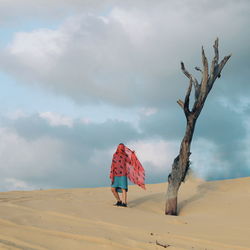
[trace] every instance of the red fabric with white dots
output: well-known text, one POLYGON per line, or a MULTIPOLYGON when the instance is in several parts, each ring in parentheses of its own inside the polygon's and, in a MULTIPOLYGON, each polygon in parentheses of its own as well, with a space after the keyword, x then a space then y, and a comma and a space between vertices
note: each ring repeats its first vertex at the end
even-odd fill
POLYGON ((146 189, 145 186, 145 171, 143 167, 137 157, 134 151, 130 150, 129 148, 122 144, 119 144, 116 151, 113 156, 110 174, 110 178, 112 182, 114 181, 114 177, 117 176, 126 176, 128 177, 130 181, 144 189, 146 189))

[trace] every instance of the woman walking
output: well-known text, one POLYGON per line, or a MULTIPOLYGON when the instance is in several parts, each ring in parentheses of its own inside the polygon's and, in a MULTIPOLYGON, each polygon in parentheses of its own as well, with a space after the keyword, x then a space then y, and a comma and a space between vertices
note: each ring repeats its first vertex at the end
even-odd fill
POLYGON ((114 205, 119 206, 127 207, 127 194, 128 190, 127 177, 132 182, 138 185, 145 190, 145 186, 144 182, 145 178, 145 172, 143 167, 137 158, 134 151, 131 150, 122 143, 121 142, 118 146, 116 151, 113 156, 111 168, 110 172, 111 186, 111 190, 115 197, 117 201, 114 205), (122 193, 122 198, 121 200, 118 193, 122 193))

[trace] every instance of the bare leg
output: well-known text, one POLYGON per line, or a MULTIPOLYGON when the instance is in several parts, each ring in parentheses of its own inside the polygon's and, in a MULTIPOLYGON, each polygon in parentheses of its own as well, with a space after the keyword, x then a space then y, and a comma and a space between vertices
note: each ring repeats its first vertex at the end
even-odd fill
POLYGON ((122 189, 122 202, 126 204, 127 204, 127 194, 126 189, 122 189))
POLYGON ((121 201, 121 200, 117 191, 116 192, 116 188, 112 187, 111 186, 111 190, 117 201, 121 201))

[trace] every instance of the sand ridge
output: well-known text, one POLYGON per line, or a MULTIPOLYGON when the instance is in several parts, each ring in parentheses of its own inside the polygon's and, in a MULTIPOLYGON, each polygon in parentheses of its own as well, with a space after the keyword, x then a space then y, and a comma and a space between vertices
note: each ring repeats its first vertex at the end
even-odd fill
POLYGON ((114 200, 109 187, 97 188, 82 188, 75 189, 24 191, 0 192, 0 249, 91 249, 165 249, 218 249, 250 249, 250 217, 248 213, 250 205, 250 178, 244 178, 220 181, 207 182, 190 177, 181 187, 178 198, 179 210, 179 216, 168 216, 164 215, 165 196, 167 183, 151 184, 147 185, 147 190, 145 191, 134 185, 129 186, 128 199, 128 208, 118 207, 113 206, 114 200))

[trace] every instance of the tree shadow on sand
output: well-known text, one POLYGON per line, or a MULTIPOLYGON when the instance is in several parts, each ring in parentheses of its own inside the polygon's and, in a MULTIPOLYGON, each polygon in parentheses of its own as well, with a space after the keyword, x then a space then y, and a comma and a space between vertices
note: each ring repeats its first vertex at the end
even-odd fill
MULTIPOLYGON (((206 182, 201 184, 196 187, 196 193, 188 198, 179 202, 178 205, 178 214, 188 205, 191 203, 196 201, 204 197, 208 192, 216 190, 216 186, 215 183, 212 183, 206 182)), ((164 207, 166 200, 166 193, 164 192, 160 192, 158 193, 150 194, 142 197, 133 199, 129 201, 129 207, 131 208, 135 208, 148 203, 155 203, 155 207, 156 205, 159 209, 159 205, 164 207)))

